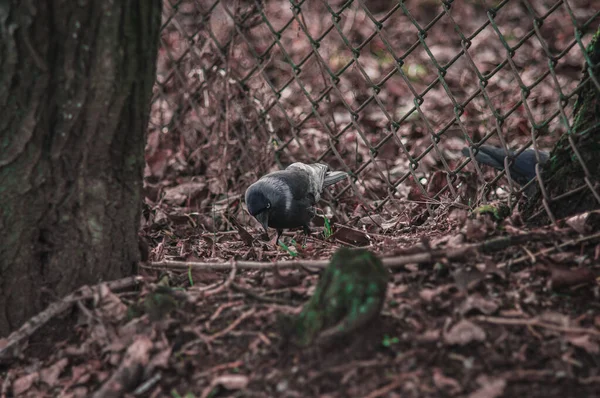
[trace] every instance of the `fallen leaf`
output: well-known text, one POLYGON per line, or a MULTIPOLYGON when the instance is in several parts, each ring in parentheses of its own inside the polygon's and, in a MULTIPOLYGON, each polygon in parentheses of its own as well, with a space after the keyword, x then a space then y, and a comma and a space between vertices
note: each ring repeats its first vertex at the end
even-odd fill
POLYGON ((189 181, 164 190, 164 195, 163 199, 165 203, 176 205, 193 205, 199 198, 203 193, 207 194, 206 188, 208 186, 205 182, 189 181))
POLYGON ((237 230, 239 235, 242 240, 247 246, 252 247, 254 239, 252 235, 244 228, 234 216, 229 216, 229 220, 237 230))
POLYGON ((454 345, 466 345, 472 342, 484 341, 486 337, 485 331, 479 326, 467 320, 461 320, 451 328, 444 335, 444 339, 447 344, 454 345))
POLYGON ((498 378, 491 378, 487 376, 483 375, 477 378, 477 381, 482 387, 468 395, 468 398, 495 398, 503 395, 504 391, 506 387, 506 380, 498 378))
POLYGON ((422 342, 435 342, 439 341, 441 333, 442 332, 438 329, 429 329, 431 330, 426 330, 422 335, 418 336, 417 337, 418 340, 422 342))
POLYGON ((598 343, 590 339, 590 335, 586 335, 574 336, 567 336, 567 341, 571 344, 575 346, 583 349, 589 353, 595 355, 600 353, 600 347, 598 343))
POLYGON ((95 295, 94 300, 97 310, 103 318, 115 320, 121 320, 127 315, 127 307, 118 296, 111 292, 106 284, 100 284, 99 293, 95 295))
POLYGON ((374 232, 378 232, 383 229, 382 225, 385 223, 385 219, 381 215, 377 214, 369 215, 361 218, 358 222, 359 227, 365 226, 369 231, 374 232))
POLYGON ((582 267, 569 269, 553 265, 550 269, 551 274, 549 283, 549 287, 554 290, 581 284, 590 283, 594 282, 596 278, 594 272, 588 268, 582 267))
POLYGON ((19 396, 24 393, 32 387, 35 382, 40 378, 38 372, 34 372, 21 377, 15 380, 13 384, 13 392, 14 396, 19 396))
POLYGON ((243 375, 226 374, 216 377, 211 383, 212 387, 219 385, 223 387, 228 390, 240 390, 246 388, 249 382, 249 378, 247 376, 243 375))
POLYGON ((600 217, 600 211, 590 211, 592 212, 587 212, 570 217, 565 220, 566 224, 570 226, 574 230, 578 233, 583 235, 592 231, 593 227, 598 224, 598 220, 600 217))
POLYGON ((431 197, 435 196, 439 192, 448 184, 447 173, 439 170, 437 170, 430 176, 427 187, 427 194, 431 197))
POLYGON ((164 349, 160 352, 152 357, 148 366, 148 369, 153 369, 160 368, 167 369, 172 352, 172 346, 164 349))
POLYGON ((467 291, 473 288, 481 281, 486 278, 486 274, 481 271, 475 267, 459 268, 451 274, 453 278, 457 287, 463 291, 467 291))
POLYGON ((61 394, 61 397, 68 398, 82 398, 87 397, 89 396, 89 392, 87 388, 83 386, 78 386, 65 393, 61 394))
POLYGON ((350 244, 361 247, 370 245, 371 241, 366 233, 350 228, 344 226, 340 226, 331 236, 332 239, 337 240, 341 242, 350 244))
POLYGON ((472 294, 467 297, 460 307, 459 310, 462 315, 465 315, 475 310, 483 314, 488 315, 492 314, 497 311, 499 307, 497 303, 490 299, 486 299, 479 294, 472 294))
POLYGON ((63 358, 52 365, 40 371, 40 377, 41 381, 50 386, 54 386, 61 374, 68 364, 69 360, 67 358, 63 358))
POLYGON ((435 368, 433 371, 433 380, 436 387, 440 390, 447 394, 451 395, 455 395, 462 391, 462 388, 458 381, 452 378, 448 377, 444 375, 441 369, 435 368))
POLYGON ((428 302, 430 302, 436 297, 439 295, 444 293, 453 287, 452 285, 443 285, 434 289, 430 289, 428 288, 423 289, 419 292, 419 296, 424 300, 428 302))

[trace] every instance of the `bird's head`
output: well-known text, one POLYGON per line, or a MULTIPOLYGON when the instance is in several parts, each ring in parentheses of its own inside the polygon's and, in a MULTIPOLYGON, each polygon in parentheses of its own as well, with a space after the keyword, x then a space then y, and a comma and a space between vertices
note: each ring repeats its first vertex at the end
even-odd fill
POLYGON ((269 217, 272 210, 277 201, 276 199, 277 195, 270 186, 262 181, 258 181, 247 189, 245 196, 245 199, 248 210, 251 215, 256 218, 263 227, 266 233, 268 234, 269 217))

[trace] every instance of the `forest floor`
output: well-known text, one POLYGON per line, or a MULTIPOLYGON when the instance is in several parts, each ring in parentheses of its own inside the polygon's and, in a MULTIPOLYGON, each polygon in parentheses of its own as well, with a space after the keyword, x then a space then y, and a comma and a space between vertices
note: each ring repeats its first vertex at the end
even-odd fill
MULTIPOLYGON (((143 257, 137 276, 83 288, 44 313, 44 325, 22 338, 8 363, 0 356, 0 395, 32 397, 440 397, 600 397, 600 240, 598 214, 593 212, 547 226, 532 226, 523 221, 516 204, 511 215, 501 220, 473 211, 482 200, 480 178, 464 169, 460 171, 462 201, 445 195, 429 201, 408 178, 387 206, 377 210, 370 206, 390 193, 377 170, 367 167, 353 188, 340 196, 326 195, 322 210, 333 223, 329 229, 318 216, 304 248, 300 231, 286 232, 287 250, 263 239, 257 225, 244 210, 242 195, 248 184, 281 162, 304 161, 304 148, 316 158, 330 142, 323 125, 307 123, 296 131, 297 139, 277 158, 258 124, 264 119, 250 117, 262 91, 248 78, 251 100, 233 85, 226 90, 217 81, 224 78, 210 66, 221 62, 217 51, 190 51, 172 21, 162 37, 158 69, 160 88, 155 89, 146 157, 144 201, 140 235, 143 257), (323 265, 340 246, 365 247, 380 256, 391 272, 382 316, 365 330, 325 346, 300 349, 284 343, 278 323, 281 314, 297 314, 313 293, 323 265), (203 65, 204 81, 189 71, 203 65), (194 99, 207 106, 187 106, 194 99)), ((521 2, 508 2, 495 19, 510 44, 519 48, 513 59, 526 85, 546 76, 530 93, 528 105, 536 117, 553 118, 537 143, 548 150, 564 129, 556 113, 559 102, 553 74, 548 73, 548 60, 535 36, 519 43, 534 27, 521 2)), ((503 123, 502 135, 514 148, 526 145, 531 138, 529 108, 513 106, 523 98, 502 44, 489 24, 474 38, 470 51, 478 68, 489 71, 505 63, 486 87, 490 100, 510 116, 503 123)), ((566 7, 560 6, 538 27, 556 53, 566 50, 552 72, 566 94, 576 88, 581 75, 581 49, 575 42, 566 7)), ((433 119, 406 118, 397 133, 414 159, 432 144, 428 127, 456 114, 440 84, 430 89, 420 109, 433 119)), ((457 128, 440 135, 440 148, 446 158, 423 156, 416 171, 436 194, 443 187, 445 166, 455 171, 463 161, 464 132, 457 128)), ((463 126, 475 143, 495 127, 488 102, 478 96, 465 109, 463 126)), ((439 76, 427 52, 420 48, 407 61, 406 75, 419 92, 439 76)), ((434 56, 449 60, 462 48, 459 40, 449 43, 455 24, 446 17, 428 31, 427 43, 437 43, 434 56)), ((342 140, 336 156, 324 158, 335 168, 344 164, 355 170, 370 157, 369 147, 356 140, 342 140)), ((468 34, 489 21, 485 8, 476 2, 454 1, 452 14, 468 34)), ((397 144, 381 146, 377 158, 386 175, 400 175, 413 166, 397 144)), ((408 49, 418 38, 410 18, 399 19, 385 24, 391 42, 408 49)), ((479 81, 466 73, 470 65, 462 56, 444 78, 453 92, 479 87, 479 81)), ((383 127, 388 124, 379 111, 365 106, 356 122, 375 143, 385 135, 383 127)), ((413 107, 414 99, 401 80, 389 79, 382 88, 390 108, 413 107)), ((343 32, 358 43, 371 35, 367 15, 359 10, 343 26, 343 32)), ((393 58, 380 55, 384 44, 377 42, 360 59, 368 72, 393 67, 393 58)), ((574 15, 582 22, 598 14, 593 1, 570 1, 574 15)), ((298 27, 281 35, 282 46, 311 51, 311 44, 296 39, 303 33, 298 27)), ((299 90, 284 90, 278 100, 284 110, 302 109, 299 90)), ((338 97, 318 108, 338 121, 348 119, 338 97)), ((267 2, 272 20, 291 13, 288 1, 267 2)), ((311 27, 331 22, 331 15, 323 7, 311 9, 311 27)), ((277 136, 290 129, 285 121, 302 115, 277 116, 269 110, 277 136)), ((426 6, 410 10, 423 27, 435 14, 426 6)), ((333 51, 344 43, 338 38, 330 44, 329 60, 352 59, 352 54, 333 51)), ((363 80, 360 69, 348 68, 341 80, 351 86, 363 80)), ((322 79, 321 71, 302 66, 304 82, 322 79)), ((282 61, 257 69, 276 80, 282 61)), ((501 179, 504 189, 493 189, 489 197, 506 199, 506 179, 501 179)), ((380 18, 392 2, 365 2, 381 6, 380 18)), ((233 47, 228 55, 242 58, 245 50, 233 47)), ((364 93, 358 86, 353 98, 358 101, 364 93)), ((497 174, 484 168, 487 182, 497 174)), ((235 62, 222 69, 235 74, 235 62)))
MULTIPOLYGON (((191 397, 247 396, 266 397, 438 397, 442 396, 497 397, 579 397, 600 395, 600 288, 595 275, 599 275, 600 237, 589 233, 586 238, 571 227, 530 229, 515 226, 511 218, 499 223, 487 216, 440 218, 436 222, 384 236, 371 235, 373 251, 390 260, 391 278, 381 319, 355 335, 324 346, 300 349, 284 344, 276 321, 280 314, 296 314, 311 295, 318 278, 310 259, 324 259, 343 243, 333 239, 321 240, 315 232, 293 261, 286 251, 260 239, 247 243, 236 233, 197 234, 189 223, 187 235, 154 228, 151 236, 164 238, 154 252, 182 253, 187 242, 207 242, 211 255, 179 268, 176 262, 152 262, 141 265, 139 277, 119 286, 112 283, 94 287, 74 302, 73 311, 57 317, 33 334, 19 361, 4 372, 3 396, 87 396, 99 389, 96 396, 191 397), (217 263, 226 269, 211 269, 207 264, 217 263), (244 258, 263 262, 243 262, 244 258), (245 268, 258 263, 257 269, 245 268)), ((585 228, 585 220, 569 222, 578 229, 585 228)), ((589 214, 587 223, 597 215, 589 214)))

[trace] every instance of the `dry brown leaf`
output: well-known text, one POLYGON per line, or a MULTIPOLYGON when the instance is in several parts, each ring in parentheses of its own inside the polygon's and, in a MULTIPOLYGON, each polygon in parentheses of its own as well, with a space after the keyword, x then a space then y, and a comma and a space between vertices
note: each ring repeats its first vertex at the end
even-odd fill
POLYGON ((148 366, 149 369, 162 368, 168 368, 169 361, 172 351, 172 347, 168 347, 152 357, 148 366))
POLYGON ((441 334, 441 333, 440 329, 430 329, 425 331, 422 335, 418 336, 417 339, 422 342, 435 342, 439 341, 441 334))
POLYGON ((220 386, 228 390, 241 390, 246 388, 249 382, 249 378, 244 375, 240 375, 226 374, 217 377, 213 379, 209 386, 202 393, 201 397, 204 398, 208 397, 214 389, 215 387, 220 386))
POLYGON ((371 240, 366 233, 347 227, 341 226, 332 234, 331 238, 339 241, 357 246, 368 246, 371 242, 371 240))
POLYGON ((566 337, 568 342, 573 345, 577 347, 581 348, 588 352, 589 354, 596 355, 600 352, 600 345, 596 342, 591 340, 590 335, 586 334, 587 335, 581 335, 577 336, 571 335, 566 337))
POLYGON ((193 181, 189 181, 170 188, 166 188, 163 199, 165 203, 176 205, 182 205, 193 204, 197 202, 198 198, 207 194, 206 188, 208 186, 205 182, 193 181))
POLYGON ((243 375, 230 374, 227 374, 216 377, 210 384, 214 386, 220 385, 229 390, 238 390, 246 388, 249 382, 249 378, 247 376, 243 375))
POLYGON ((118 296, 111 292, 106 284, 102 284, 100 287, 99 292, 94 298, 96 308, 103 318, 115 320, 121 320, 127 315, 127 307, 118 296))
POLYGON ((474 310, 481 312, 482 314, 489 315, 497 311, 499 307, 497 303, 493 300, 484 298, 479 294, 472 294, 467 297, 460 307, 460 312, 463 316, 474 310))
POLYGON ((574 230, 578 233, 583 235, 591 232, 595 224, 596 226, 598 222, 598 218, 600 218, 600 211, 591 211, 570 217, 565 220, 566 224, 570 226, 574 230))
POLYGON ((40 371, 40 377, 41 381, 52 387, 55 385, 61 374, 68 364, 69 360, 67 358, 63 358, 56 362, 52 365, 40 371))
POLYGON ((478 342, 486 340, 486 333, 481 327, 467 320, 461 320, 451 328, 444 335, 444 339, 447 344, 454 345, 466 345, 472 342, 478 342))
POLYGON ((475 267, 468 267, 466 268, 460 268, 453 272, 452 275, 456 285, 460 290, 467 291, 473 288, 481 281, 486 278, 486 274, 481 271, 475 267))
POLYGON ((83 386, 78 386, 65 393, 61 394, 61 397, 68 398, 84 398, 89 396, 89 392, 87 388, 83 386))
POLYGON ((452 288, 452 285, 443 285, 433 289, 431 289, 427 288, 423 289, 419 292, 419 296, 424 300, 428 302, 430 302, 436 297, 441 294, 445 293, 447 291, 452 288))
POLYGON ((444 375, 441 369, 435 368, 433 371, 433 380, 436 387, 446 393, 450 395, 455 395, 461 392, 462 388, 458 381, 452 378, 448 377, 444 375))
POLYGON ((591 283, 595 281, 595 274, 588 268, 582 267, 569 269, 554 265, 553 264, 550 268, 551 275, 549 283, 549 287, 553 290, 586 283, 591 283))
POLYGON ((506 387, 506 380, 499 378, 491 378, 487 376, 483 375, 478 377, 477 381, 482 387, 467 396, 470 398, 494 398, 502 396, 506 387))
POLYGON ((17 379, 13 383, 13 392, 14 396, 19 396, 24 393, 32 387, 34 383, 38 381, 39 377, 39 372, 35 372, 23 376, 17 379))

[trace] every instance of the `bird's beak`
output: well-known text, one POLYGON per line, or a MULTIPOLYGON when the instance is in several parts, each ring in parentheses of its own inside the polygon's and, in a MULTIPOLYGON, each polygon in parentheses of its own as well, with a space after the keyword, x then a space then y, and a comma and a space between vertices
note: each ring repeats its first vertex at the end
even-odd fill
POLYGON ((266 234, 268 235, 268 221, 269 215, 267 211, 263 211, 255 216, 255 217, 263 227, 266 234))

